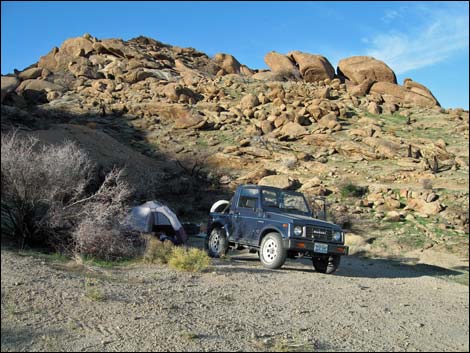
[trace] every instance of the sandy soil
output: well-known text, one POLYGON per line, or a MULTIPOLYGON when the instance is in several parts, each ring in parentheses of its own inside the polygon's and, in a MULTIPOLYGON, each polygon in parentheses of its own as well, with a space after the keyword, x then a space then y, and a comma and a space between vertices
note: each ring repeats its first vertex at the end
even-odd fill
POLYGON ((123 267, 107 269, 45 260, 36 256, 22 255, 2 248, 1 259, 1 351, 10 351, 254 351, 469 351, 469 287, 452 280, 461 276, 459 272, 421 264, 412 265, 391 261, 353 257, 344 258, 338 273, 327 275, 316 273, 308 260, 289 260, 281 270, 268 270, 262 267, 255 254, 234 251, 227 260, 216 260, 209 271, 199 274, 181 273, 160 265, 145 265, 140 263, 123 267))

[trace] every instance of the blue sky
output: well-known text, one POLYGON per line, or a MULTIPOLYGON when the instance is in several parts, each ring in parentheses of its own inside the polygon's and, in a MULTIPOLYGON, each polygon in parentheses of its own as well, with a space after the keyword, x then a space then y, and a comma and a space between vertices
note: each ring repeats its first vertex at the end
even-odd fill
POLYGON ((15 67, 20 70, 32 64, 66 39, 88 33, 100 39, 109 38, 129 39, 141 35, 147 36, 169 44, 195 48, 211 56, 219 52, 231 53, 242 63, 254 68, 267 68, 263 60, 265 54, 272 50, 285 53, 294 49, 326 56, 335 67, 340 58, 356 55, 371 55, 386 62, 396 73, 400 84, 407 76, 431 89, 443 107, 469 107, 469 2, 179 2, 44 2, 2 1, 1 6, 1 74, 11 73, 15 67))

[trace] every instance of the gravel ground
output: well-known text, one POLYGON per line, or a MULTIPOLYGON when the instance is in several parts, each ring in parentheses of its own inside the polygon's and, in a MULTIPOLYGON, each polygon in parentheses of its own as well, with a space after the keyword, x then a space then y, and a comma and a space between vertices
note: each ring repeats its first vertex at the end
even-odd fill
POLYGON ((450 280, 456 272, 423 265, 407 265, 391 261, 353 257, 344 258, 339 270, 333 276, 316 273, 308 260, 288 261, 281 270, 270 270, 263 268, 255 255, 244 252, 234 252, 226 260, 216 260, 208 272, 196 274, 178 272, 161 265, 134 264, 125 267, 108 269, 47 261, 34 256, 22 256, 2 248, 1 259, 1 351, 268 351, 469 351, 469 287, 450 280))

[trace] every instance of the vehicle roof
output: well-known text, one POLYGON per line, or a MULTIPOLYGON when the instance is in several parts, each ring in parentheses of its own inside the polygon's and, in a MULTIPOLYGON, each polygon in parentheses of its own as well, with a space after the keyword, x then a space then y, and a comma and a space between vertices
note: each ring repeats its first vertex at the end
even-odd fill
POLYGON ((268 190, 283 191, 284 191, 296 194, 303 195, 301 192, 299 192, 292 190, 288 190, 275 187, 271 186, 260 185, 250 184, 242 184, 244 185, 239 185, 238 188, 255 188, 268 190))

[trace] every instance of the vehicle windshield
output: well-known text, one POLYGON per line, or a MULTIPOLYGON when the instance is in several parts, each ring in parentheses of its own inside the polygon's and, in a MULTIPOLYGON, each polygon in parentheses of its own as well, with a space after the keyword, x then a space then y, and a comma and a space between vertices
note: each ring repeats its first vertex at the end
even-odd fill
POLYGON ((275 208, 283 210, 290 212, 299 213, 307 215, 310 214, 310 210, 305 199, 302 194, 287 191, 283 190, 268 190, 262 189, 262 198, 263 206, 267 208, 275 208))

